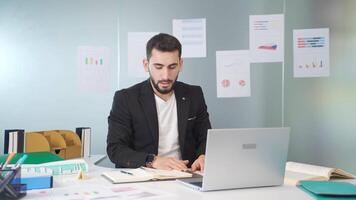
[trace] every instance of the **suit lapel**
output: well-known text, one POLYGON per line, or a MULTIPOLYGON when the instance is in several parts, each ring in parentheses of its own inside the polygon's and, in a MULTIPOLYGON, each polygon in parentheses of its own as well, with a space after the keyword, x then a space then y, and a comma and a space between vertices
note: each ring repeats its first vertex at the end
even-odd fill
POLYGON ((186 132, 186 128, 189 111, 190 99, 185 89, 177 82, 176 84, 175 91, 176 101, 177 105, 178 125, 178 131, 180 148, 183 149, 184 149, 184 143, 186 132))
POLYGON ((155 149, 159 150, 158 149, 158 121, 156 105, 152 88, 151 87, 149 79, 141 88, 141 91, 140 102, 149 126, 150 130, 151 133, 155 143, 155 149))

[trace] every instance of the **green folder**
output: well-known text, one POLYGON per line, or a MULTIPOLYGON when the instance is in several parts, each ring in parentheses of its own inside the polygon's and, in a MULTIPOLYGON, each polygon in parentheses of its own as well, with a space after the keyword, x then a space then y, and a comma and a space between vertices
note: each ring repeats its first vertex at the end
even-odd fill
MULTIPOLYGON (((64 160, 64 159, 50 152, 33 152, 29 153, 17 153, 14 157, 10 162, 10 164, 15 164, 20 157, 22 157, 23 154, 27 154, 28 156, 28 157, 24 162, 23 164, 40 164, 49 162, 60 161, 64 160)), ((7 154, 0 156, 0 163, 4 163, 6 161, 7 155, 7 154)))
POLYGON ((342 182, 318 181, 300 181, 300 183, 299 188, 307 193, 315 199, 320 200, 352 200, 350 199, 356 200, 356 185, 350 184, 352 183, 342 182))

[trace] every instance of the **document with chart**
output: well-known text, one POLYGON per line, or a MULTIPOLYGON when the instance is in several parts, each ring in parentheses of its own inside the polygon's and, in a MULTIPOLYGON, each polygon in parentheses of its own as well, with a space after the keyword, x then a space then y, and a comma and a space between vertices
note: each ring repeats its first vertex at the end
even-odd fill
POLYGON ((250 70, 249 55, 248 50, 238 50, 234 51, 216 51, 216 59, 217 91, 217 97, 221 98, 232 97, 247 97, 251 96, 250 75, 250 70))
POLYGON ((143 59, 146 58, 146 44, 150 38, 159 33, 157 32, 128 32, 127 37, 127 57, 128 75, 129 77, 142 78, 146 78, 148 77, 148 73, 144 70, 143 63, 143 59))
POLYGON ((250 63, 276 62, 284 62, 284 14, 276 14, 274 15, 251 15, 249 18, 249 34, 250 56, 250 63))
POLYGON ((311 29, 293 30, 293 34, 294 66, 294 77, 326 77, 330 75, 329 62, 329 28, 323 28, 319 29, 311 29))
POLYGON ((200 18, 198 19, 174 19, 173 22, 173 35, 178 38, 181 43, 182 43, 182 56, 183 58, 192 57, 206 57, 206 19, 204 18, 200 18))

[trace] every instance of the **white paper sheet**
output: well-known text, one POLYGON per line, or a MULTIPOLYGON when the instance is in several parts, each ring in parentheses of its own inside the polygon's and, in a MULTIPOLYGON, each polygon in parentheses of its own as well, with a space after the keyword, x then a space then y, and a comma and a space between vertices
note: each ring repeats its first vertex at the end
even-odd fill
POLYGON ((109 91, 110 83, 110 72, 109 53, 110 51, 108 47, 81 46, 77 47, 77 64, 78 74, 77 78, 78 82, 79 90, 85 92, 105 92, 109 91))
POLYGON ((294 77, 326 77, 330 75, 329 64, 329 28, 322 28, 320 29, 309 29, 293 30, 294 69, 294 77))
POLYGON ((129 77, 142 78, 146 78, 150 75, 144 70, 143 63, 143 59, 146 58, 146 45, 148 40, 155 35, 159 33, 157 32, 129 32, 128 35, 128 56, 127 60, 128 66, 128 73, 129 77))
POLYGON ((51 189, 35 190, 31 190, 27 192, 26 199, 34 199, 39 200, 51 198, 49 199, 54 200, 86 200, 103 199, 107 200, 112 199, 128 199, 132 200, 137 199, 166 198, 174 196, 166 192, 155 190, 149 188, 133 186, 118 185, 106 186, 102 186, 95 184, 88 184, 82 183, 79 185, 74 185, 70 187, 57 188, 51 189))
POLYGON ((250 48, 250 63, 275 62, 284 62, 284 14, 276 14, 274 15, 251 15, 249 18, 249 30, 250 38, 249 36, 250 48))
POLYGON ((250 86, 250 74, 249 51, 247 50, 238 50, 234 51, 216 51, 216 59, 217 81, 217 97, 221 98, 222 97, 247 97, 251 95, 250 86))
POLYGON ((182 57, 206 57, 206 20, 205 18, 202 18, 198 19, 174 19, 173 22, 173 35, 178 38, 182 45, 182 57))

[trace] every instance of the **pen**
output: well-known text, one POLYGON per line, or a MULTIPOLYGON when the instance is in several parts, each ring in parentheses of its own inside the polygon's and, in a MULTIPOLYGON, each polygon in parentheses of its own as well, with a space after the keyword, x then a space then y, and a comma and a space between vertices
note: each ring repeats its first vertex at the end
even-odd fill
POLYGON ((5 169, 8 164, 12 159, 14 157, 15 153, 9 153, 7 158, 4 164, 3 164, 1 169, 5 169))
POLYGON ((121 170, 120 171, 121 173, 131 175, 133 176, 134 174, 133 173, 121 170))
POLYGON ((16 163, 13 168, 14 169, 16 169, 18 167, 27 159, 28 155, 26 154, 24 154, 16 163))

